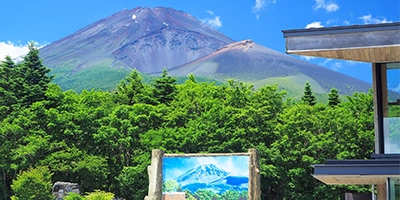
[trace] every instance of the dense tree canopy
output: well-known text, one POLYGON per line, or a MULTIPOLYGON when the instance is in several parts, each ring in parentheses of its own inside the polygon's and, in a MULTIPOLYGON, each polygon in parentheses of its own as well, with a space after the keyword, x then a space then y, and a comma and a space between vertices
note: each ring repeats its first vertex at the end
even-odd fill
MULTIPOLYGON (((140 74, 135 70, 120 83, 112 93, 92 90, 79 93, 72 91, 62 91, 58 85, 50 83, 51 77, 46 75, 48 71, 41 63, 36 48, 30 46, 30 52, 21 63, 15 63, 9 58, 0 63, 0 92, 2 96, 0 103, 0 199, 9 199, 14 195, 19 195, 16 185, 24 173, 46 166, 52 182, 59 181, 76 182, 80 184, 83 194, 97 190, 107 191, 126 199, 143 199, 147 192, 148 179, 146 166, 150 164, 150 154, 152 149, 164 149, 167 153, 232 152, 246 152, 250 148, 257 148, 259 152, 263 199, 338 199, 344 197, 345 191, 362 191, 363 187, 339 186, 325 185, 313 178, 311 164, 324 163, 326 159, 368 158, 372 153, 374 141, 373 124, 372 94, 358 93, 338 100, 335 91, 330 92, 330 103, 317 102, 313 96, 310 83, 306 83, 305 96, 302 101, 285 100, 285 91, 279 91, 277 85, 267 85, 255 91, 252 86, 231 80, 222 86, 207 82, 198 82, 192 74, 184 84, 176 84, 175 79, 169 76, 166 71, 150 85, 142 83, 140 74)), ((206 189, 193 194, 190 198, 210 195, 206 189)), ((244 196, 233 192, 231 196, 244 196)), ((173 183, 168 187, 177 187, 173 183)))

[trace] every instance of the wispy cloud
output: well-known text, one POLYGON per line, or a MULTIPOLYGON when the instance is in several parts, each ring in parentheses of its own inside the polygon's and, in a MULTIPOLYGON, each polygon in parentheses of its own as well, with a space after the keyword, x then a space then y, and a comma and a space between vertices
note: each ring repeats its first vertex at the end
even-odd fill
POLYGON ((316 21, 314 22, 313 22, 309 24, 307 24, 305 28, 320 28, 325 27, 320 23, 322 22, 316 21))
POLYGON ((334 62, 329 68, 335 71, 338 71, 344 67, 344 63, 341 61, 337 61, 339 62, 334 62))
POLYGON ((222 25, 222 21, 221 21, 219 16, 214 17, 216 18, 208 19, 206 19, 203 21, 212 27, 215 28, 220 28, 222 25))
POLYGON ((326 67, 327 64, 331 61, 333 60, 331 59, 325 59, 324 61, 319 63, 319 65, 326 67))
POLYGON ((299 57, 303 60, 309 61, 312 60, 317 59, 317 57, 309 56, 301 56, 299 57))
POLYGON ((324 61, 319 63, 320 66, 323 66, 330 69, 335 71, 339 71, 344 68, 356 65, 361 63, 363 62, 353 61, 336 60, 330 59, 325 59, 324 61))
POLYGON ((211 15, 214 15, 214 12, 210 10, 205 11, 211 15))
POLYGON ((214 16, 214 12, 210 10, 205 11, 210 14, 213 18, 208 18, 200 20, 202 21, 208 25, 216 29, 220 28, 222 26, 222 22, 220 18, 220 16, 214 16))
POLYGON ((28 53, 29 51, 27 45, 18 45, 9 41, 7 42, 0 42, 0 61, 4 60, 7 55, 11 57, 13 59, 15 59, 28 53))
POLYGON ((338 18, 334 19, 330 19, 326 21, 326 23, 327 25, 337 23, 338 22, 338 18))
POLYGON ((400 84, 396 87, 392 88, 393 91, 398 92, 400 93, 400 84))
POLYGON ((331 1, 327 2, 324 1, 326 0, 315 0, 316 2, 314 6, 313 5, 314 10, 323 9, 324 9, 328 12, 333 12, 338 10, 339 9, 339 5, 331 1))
POLYGON ((386 19, 386 17, 372 17, 372 15, 371 14, 365 15, 364 15, 358 18, 361 19, 364 23, 365 24, 372 24, 387 23, 391 23, 392 21, 386 19))
POLYGON ((254 13, 255 14, 257 19, 259 19, 260 15, 259 13, 267 7, 267 4, 275 4, 276 2, 276 0, 256 0, 255 3, 255 4, 252 9, 252 13, 254 13))

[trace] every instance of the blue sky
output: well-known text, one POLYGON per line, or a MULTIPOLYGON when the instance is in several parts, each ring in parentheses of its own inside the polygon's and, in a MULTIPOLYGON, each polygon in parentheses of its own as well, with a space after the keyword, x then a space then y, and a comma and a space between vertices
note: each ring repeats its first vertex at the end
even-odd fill
POLYGON ((214 164, 219 168, 231 173, 231 175, 242 176, 248 176, 249 172, 249 156, 205 156, 203 157, 167 157, 163 159, 163 180, 168 180, 173 179, 185 173, 198 165, 203 164, 214 164))
MULTIPOLYGON (((48 0, 27 1, 23 0, 13 0, 11 1, 3 1, 0 10, 0 52, 0 60, 7 55, 15 57, 27 52, 26 45, 29 41, 36 41, 38 46, 46 45, 64 37, 94 22, 124 9, 131 9, 138 6, 145 7, 152 7, 159 6, 170 7, 184 11, 212 26, 222 33, 235 40, 251 39, 257 43, 285 54, 285 42, 281 30, 306 28, 307 27, 327 27, 360 24, 371 24, 400 21, 400 0, 394 0, 254 0, 202 0, 198 1, 190 0, 70 0, 66 1, 48 0)), ((362 63, 346 61, 293 56, 366 81, 371 83, 371 69, 369 63, 362 63)))

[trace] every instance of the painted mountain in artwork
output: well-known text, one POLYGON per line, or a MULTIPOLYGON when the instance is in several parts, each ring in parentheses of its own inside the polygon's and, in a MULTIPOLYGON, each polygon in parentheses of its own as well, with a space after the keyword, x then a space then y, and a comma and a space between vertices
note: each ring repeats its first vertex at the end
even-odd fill
POLYGON ((232 175, 231 173, 219 168, 213 164, 203 164, 199 165, 176 178, 175 179, 184 191, 186 189, 193 193, 199 189, 207 189, 212 191, 215 193, 221 194, 228 190, 232 190, 241 191, 248 189, 248 177, 236 176, 232 175))

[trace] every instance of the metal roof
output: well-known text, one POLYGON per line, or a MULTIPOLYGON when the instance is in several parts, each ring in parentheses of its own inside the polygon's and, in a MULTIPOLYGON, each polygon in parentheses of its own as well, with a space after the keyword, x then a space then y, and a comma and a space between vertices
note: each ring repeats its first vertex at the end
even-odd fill
POLYGON ((286 39, 286 52, 289 54, 295 54, 299 55, 348 60, 376 63, 387 63, 400 62, 400 22, 396 22, 392 23, 373 24, 363 25, 359 25, 317 28, 303 29, 283 30, 284 36, 286 39))
POLYGON ((364 32, 379 31, 400 30, 400 22, 395 22, 393 23, 369 24, 363 25, 339 26, 330 27, 314 28, 300 29, 282 30, 283 34, 284 32, 284 37, 305 36, 319 35, 334 34, 353 33, 364 32))
POLYGON ((382 157, 376 159, 360 160, 329 160, 324 164, 319 164, 313 165, 314 171, 313 176, 319 180, 327 184, 362 184, 360 185, 369 184, 383 184, 390 177, 400 177, 400 159, 398 159, 399 155, 394 155, 396 156, 382 157))

